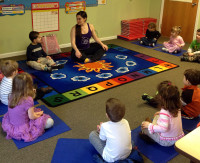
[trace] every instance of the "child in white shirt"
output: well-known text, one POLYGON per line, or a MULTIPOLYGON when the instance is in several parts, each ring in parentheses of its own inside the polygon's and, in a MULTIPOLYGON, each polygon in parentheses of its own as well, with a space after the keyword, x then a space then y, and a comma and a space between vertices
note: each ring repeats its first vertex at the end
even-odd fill
POLYGON ((105 122, 97 126, 97 131, 92 131, 89 136, 90 143, 91 143, 98 152, 103 158, 105 161, 110 162, 114 162, 118 160, 123 160, 127 158, 130 154, 132 150, 131 137, 131 132, 129 124, 127 120, 123 119, 123 118, 125 114, 125 106, 119 100, 114 98, 111 98, 107 100, 106 105, 106 114, 110 121, 105 122))

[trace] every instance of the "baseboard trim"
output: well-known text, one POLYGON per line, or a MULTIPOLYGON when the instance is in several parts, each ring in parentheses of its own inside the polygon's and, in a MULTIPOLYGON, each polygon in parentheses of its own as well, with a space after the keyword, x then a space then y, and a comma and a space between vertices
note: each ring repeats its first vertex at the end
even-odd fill
MULTIPOLYGON (((26 50, 21 51, 7 53, 4 53, 0 54, 0 59, 14 57, 24 55, 26 54, 26 50)), ((101 41, 105 41, 115 39, 117 39, 117 36, 112 36, 108 37, 100 38, 101 41)), ((71 47, 71 43, 66 43, 68 44, 63 44, 59 45, 60 48, 64 48, 71 47)), ((94 42, 93 38, 91 41, 92 42, 94 42)))

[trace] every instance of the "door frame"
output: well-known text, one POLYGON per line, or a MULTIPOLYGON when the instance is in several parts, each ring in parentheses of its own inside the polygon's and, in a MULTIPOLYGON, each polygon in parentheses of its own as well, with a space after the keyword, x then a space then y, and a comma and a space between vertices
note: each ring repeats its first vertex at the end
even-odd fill
MULTIPOLYGON (((199 0, 197 10, 195 23, 193 36, 193 40, 196 39, 196 31, 198 27, 198 21, 200 25, 200 16, 199 18, 200 12, 200 0, 199 0)), ((159 24, 159 30, 161 33, 161 26, 163 17, 164 5, 164 0, 162 0, 161 5, 160 19, 159 24)))

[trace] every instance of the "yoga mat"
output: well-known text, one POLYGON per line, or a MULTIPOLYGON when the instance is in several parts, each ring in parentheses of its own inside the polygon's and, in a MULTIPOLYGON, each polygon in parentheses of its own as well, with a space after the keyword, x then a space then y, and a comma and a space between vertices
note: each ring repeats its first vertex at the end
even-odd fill
POLYGON ((180 50, 182 51, 176 54, 167 52, 166 52, 162 50, 162 47, 158 47, 160 48, 156 48, 153 50, 159 51, 163 53, 170 54, 176 56, 181 56, 187 51, 185 50, 180 50))
POLYGON ((140 152, 152 161, 152 162, 157 163, 166 163, 173 158, 179 154, 175 151, 174 146, 168 147, 164 147, 156 143, 150 144, 147 143, 139 137, 139 132, 141 131, 141 127, 140 126, 133 130, 132 131, 132 139, 140 152))
POLYGON ((135 41, 130 43, 143 47, 152 49, 158 47, 162 46, 162 44, 158 44, 158 42, 154 47, 150 46, 142 45, 141 46, 140 41, 135 41))
POLYGON ((41 136, 39 137, 35 140, 31 142, 24 142, 23 140, 19 140, 13 139, 13 140, 19 150, 20 149, 36 143, 44 140, 57 135, 65 132, 71 130, 69 126, 68 126, 58 117, 50 110, 45 106, 43 105, 39 106, 36 108, 41 108, 41 110, 43 110, 45 114, 49 114, 52 118, 54 121, 54 126, 44 131, 46 132, 41 136))
POLYGON ((97 154, 97 152, 94 148, 90 143, 88 139, 71 139, 59 138, 54 153, 51 163, 80 163, 78 162, 85 163, 94 163, 93 160, 93 155, 97 154))
MULTIPOLYGON (((54 153, 51 163, 80 163, 78 162, 85 163, 94 163, 94 157, 98 157, 98 161, 102 163, 105 163, 105 161, 100 157, 95 149, 90 143, 88 139, 75 139, 59 138, 54 153)), ((117 161, 114 163, 128 163, 133 162, 130 160, 135 160, 139 161, 136 163, 140 163, 143 162, 143 159, 136 150, 133 150, 128 158, 124 160, 117 161)))
POLYGON ((199 117, 192 119, 188 119, 182 118, 182 126, 184 130, 191 131, 195 129, 197 125, 200 121, 200 117, 199 117))

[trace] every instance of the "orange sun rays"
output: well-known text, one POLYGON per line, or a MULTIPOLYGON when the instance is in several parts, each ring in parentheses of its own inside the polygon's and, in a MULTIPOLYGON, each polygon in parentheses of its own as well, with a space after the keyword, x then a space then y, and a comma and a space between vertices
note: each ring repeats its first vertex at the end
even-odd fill
POLYGON ((79 67, 78 71, 84 70, 88 73, 94 71, 98 73, 100 73, 101 70, 111 70, 110 68, 114 66, 109 65, 112 63, 106 63, 105 60, 101 60, 101 61, 94 62, 82 64, 80 63, 77 64, 79 65, 75 65, 72 67, 79 67))

